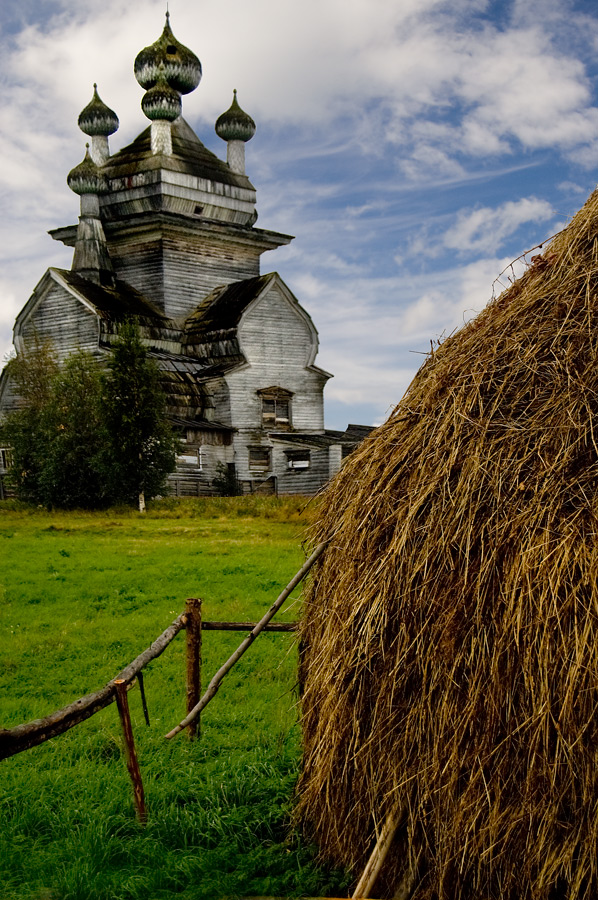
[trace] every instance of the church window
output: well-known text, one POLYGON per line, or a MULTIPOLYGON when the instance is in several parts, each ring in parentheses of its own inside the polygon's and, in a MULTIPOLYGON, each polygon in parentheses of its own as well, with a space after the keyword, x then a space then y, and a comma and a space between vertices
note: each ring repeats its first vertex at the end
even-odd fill
POLYGON ((8 469, 12 467, 12 454, 9 448, 0 448, 0 469, 8 469))
POLYGON ((269 429, 275 429, 290 430, 291 426, 291 393, 283 388, 274 387, 258 391, 262 404, 262 427, 269 429))
POLYGON ((306 469, 310 467, 311 460, 309 450, 296 450, 294 451, 286 451, 286 455, 289 469, 293 470, 306 469))
POLYGON ((258 447, 254 448, 249 448, 249 466, 250 470, 265 472, 270 470, 271 453, 269 448, 258 447))

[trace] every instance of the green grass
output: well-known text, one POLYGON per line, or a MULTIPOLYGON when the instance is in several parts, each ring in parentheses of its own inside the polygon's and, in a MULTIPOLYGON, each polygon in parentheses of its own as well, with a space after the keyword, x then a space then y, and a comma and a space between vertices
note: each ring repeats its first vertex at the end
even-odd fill
MULTIPOLYGON (((137 687, 129 696, 149 818, 144 828, 135 821, 131 787, 122 754, 121 729, 114 704, 66 734, 0 763, 0 879, 2 900, 129 900, 176 897, 199 900, 246 896, 342 896, 347 890, 346 876, 316 866, 313 849, 288 827, 299 757, 296 699, 296 644, 293 635, 265 633, 237 664, 202 717, 202 740, 191 744, 183 734, 166 743, 163 735, 184 716, 184 634, 144 671, 151 726, 145 726, 137 687)), ((304 561, 301 545, 310 514, 303 501, 235 498, 204 501, 162 501, 151 506, 145 517, 126 509, 100 513, 52 513, 0 502, 0 727, 8 727, 46 714, 103 685, 152 642, 183 609, 186 596, 201 596, 206 620, 257 620, 304 561)), ((203 686, 243 638, 239 633, 205 632, 203 638, 203 686)), ((300 616, 300 601, 290 600, 278 619, 292 621, 300 616)))

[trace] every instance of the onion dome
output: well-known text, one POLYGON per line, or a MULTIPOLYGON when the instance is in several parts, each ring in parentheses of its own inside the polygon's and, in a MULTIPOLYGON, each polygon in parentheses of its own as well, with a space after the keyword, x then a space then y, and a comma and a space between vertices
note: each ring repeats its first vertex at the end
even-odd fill
POLYGON ((108 107, 101 99, 97 91, 97 84, 93 83, 94 93, 91 101, 80 114, 78 120, 79 128, 86 134, 90 136, 108 136, 116 132, 119 126, 119 119, 115 112, 108 107))
POLYGON ((199 59, 193 52, 176 40, 170 27, 168 11, 166 17, 166 23, 161 37, 153 44, 145 48, 137 55, 134 65, 135 76, 139 84, 146 90, 153 88, 157 82, 161 63, 164 64, 166 81, 171 88, 182 94, 190 93, 198 86, 202 75, 202 68, 199 59))
POLYGON ((86 144, 86 154, 84 160, 78 165, 70 171, 67 177, 67 183, 70 189, 75 193, 79 195, 88 194, 99 194, 106 191, 106 181, 95 162, 92 159, 89 152, 89 144, 86 144))
POLYGON ((232 141, 234 140, 247 142, 255 135, 256 127, 254 120, 246 113, 242 110, 237 101, 237 92, 235 88, 233 92, 233 100, 230 108, 216 119, 215 130, 219 137, 226 141, 232 141))
POLYGON ((180 93, 170 86, 166 79, 165 66, 161 63, 159 69, 157 79, 153 86, 146 92, 141 102, 142 109, 147 118, 151 120, 160 120, 173 121, 180 116, 182 108, 180 93))

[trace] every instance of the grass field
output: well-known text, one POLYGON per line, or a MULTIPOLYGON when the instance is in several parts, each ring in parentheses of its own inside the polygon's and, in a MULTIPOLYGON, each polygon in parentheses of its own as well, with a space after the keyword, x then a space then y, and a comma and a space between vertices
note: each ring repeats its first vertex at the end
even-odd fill
MULTIPOLYGON (((114 704, 64 735, 0 763, 0 897, 4 900, 145 900, 174 897, 197 900, 245 896, 342 896, 347 893, 347 876, 317 867, 313 852, 288 825, 299 758, 295 637, 285 634, 263 634, 228 677, 203 716, 201 742, 190 743, 184 734, 166 743, 163 735, 184 716, 185 643, 182 634, 144 671, 151 726, 145 726, 137 687, 129 696, 149 818, 144 828, 135 821, 131 788, 123 757, 120 725, 114 704)), ((305 560, 302 545, 310 513, 304 501, 234 498, 218 500, 157 502, 144 517, 127 509, 105 513, 49 513, 0 502, 0 728, 43 716, 104 684, 145 648, 170 624, 190 596, 201 596, 206 620, 257 620, 305 560)), ((203 642, 203 685, 243 638, 236 633, 205 632, 203 642)), ((292 621, 300 616, 300 601, 291 599, 277 620, 292 621)))

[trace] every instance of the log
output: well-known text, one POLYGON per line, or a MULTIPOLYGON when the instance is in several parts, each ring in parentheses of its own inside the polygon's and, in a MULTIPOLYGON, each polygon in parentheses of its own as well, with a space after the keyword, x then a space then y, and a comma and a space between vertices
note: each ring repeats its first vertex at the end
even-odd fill
POLYGON ((398 827, 402 818, 402 810, 396 809, 388 815, 378 839, 361 877, 352 896, 352 900, 368 897, 374 886, 387 855, 398 827))
POLYGON ((199 702, 177 726, 166 735, 166 739, 171 739, 187 726, 199 714, 216 694, 223 679, 245 652, 279 609, 295 588, 303 579, 307 573, 322 554, 330 542, 326 541, 319 544, 308 559, 282 592, 274 603, 239 646, 229 659, 218 671, 211 681, 205 693, 199 702))
MULTIPOLYGON (((116 688, 113 680, 99 690, 83 697, 44 718, 21 724, 13 728, 0 730, 0 759, 4 759, 44 742, 49 739, 65 732, 74 726, 87 719, 114 701, 116 688)), ((152 645, 119 673, 116 677, 128 684, 132 681, 148 662, 160 656, 177 634, 186 626, 183 613, 155 640, 152 645)))
POLYGON ((132 783, 137 817, 140 823, 144 824, 146 820, 146 814, 144 792, 142 780, 135 749, 134 740, 127 695, 127 685, 124 679, 118 678, 113 681, 116 689, 116 701, 123 731, 126 763, 132 783))
MULTIPOLYGON (((186 633, 187 639, 186 643, 187 653, 186 680, 186 710, 188 714, 199 701, 201 694, 201 639, 202 623, 201 612, 202 600, 195 598, 189 598, 186 602, 186 633)), ((198 716, 191 721, 188 726, 188 736, 190 741, 200 736, 200 717, 198 716)))
MULTIPOLYGON (((251 631, 256 627, 256 623, 242 622, 224 622, 202 621, 201 630, 232 631, 251 631)), ((293 632, 298 631, 299 623, 271 623, 263 627, 262 631, 279 632, 293 632)))

